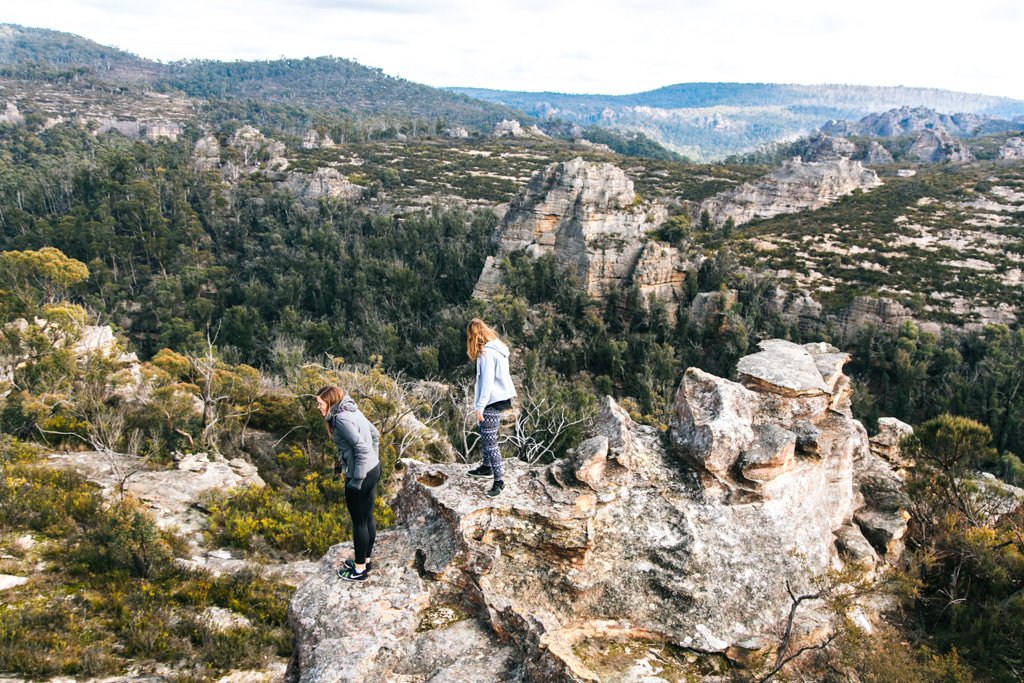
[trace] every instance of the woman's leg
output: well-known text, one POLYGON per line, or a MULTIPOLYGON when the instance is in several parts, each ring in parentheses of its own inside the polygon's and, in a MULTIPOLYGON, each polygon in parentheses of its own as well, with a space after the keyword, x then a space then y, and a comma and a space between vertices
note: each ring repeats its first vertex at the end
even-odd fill
MULTIPOLYGON (((375 506, 375 501, 377 493, 377 484, 379 480, 379 468, 375 468, 376 473, 373 477, 374 480, 368 496, 368 506, 369 510, 366 528, 367 528, 367 542, 366 559, 372 558, 376 535, 376 530, 375 517, 373 513, 375 506)), ((371 475, 375 474, 371 471, 371 475)))
POLYGON ((498 433, 501 415, 499 411, 484 409, 483 414, 483 420, 480 425, 481 440, 484 464, 492 468, 495 481, 501 481, 503 473, 502 468, 502 460, 498 446, 498 433))
POLYGON ((373 516, 374 501, 379 474, 379 466, 369 472, 358 490, 346 487, 345 492, 346 505, 352 520, 354 555, 354 560, 357 565, 364 565, 367 558, 371 553, 376 531, 373 516))

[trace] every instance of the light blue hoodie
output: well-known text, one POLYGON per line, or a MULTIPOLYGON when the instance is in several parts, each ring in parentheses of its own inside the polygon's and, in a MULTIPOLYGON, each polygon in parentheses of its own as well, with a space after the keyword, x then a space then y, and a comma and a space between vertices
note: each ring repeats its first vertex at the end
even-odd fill
POLYGON ((477 359, 476 385, 474 407, 477 412, 482 412, 486 406, 492 403, 512 398, 517 395, 512 382, 509 367, 509 358, 510 352, 507 346, 497 338, 486 344, 477 359))

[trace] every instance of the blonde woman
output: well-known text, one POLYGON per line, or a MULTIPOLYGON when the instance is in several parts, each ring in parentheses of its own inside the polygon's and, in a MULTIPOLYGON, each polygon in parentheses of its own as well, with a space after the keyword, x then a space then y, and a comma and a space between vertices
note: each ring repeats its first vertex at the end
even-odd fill
POLYGON ((496 332, 479 319, 474 319, 467 325, 467 353, 470 359, 476 361, 476 378, 474 407, 480 431, 483 454, 483 464, 468 472, 470 476, 484 479, 493 477, 493 484, 487 495, 494 498, 504 490, 502 460, 498 445, 498 430, 502 414, 512 408, 511 399, 516 396, 509 369, 509 349, 499 338, 496 332))
POLYGON ((343 567, 338 570, 338 577, 351 581, 366 581, 372 568, 371 556, 375 540, 376 530, 373 513, 380 473, 379 452, 379 432, 369 420, 360 412, 353 399, 336 386, 326 386, 317 393, 316 402, 337 449, 338 462, 335 470, 344 472, 346 505, 352 519, 354 559, 345 561, 343 567))

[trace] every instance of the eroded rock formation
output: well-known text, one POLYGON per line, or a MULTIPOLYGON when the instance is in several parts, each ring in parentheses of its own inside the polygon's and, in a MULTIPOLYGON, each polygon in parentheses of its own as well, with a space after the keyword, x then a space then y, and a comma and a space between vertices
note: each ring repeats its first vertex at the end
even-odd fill
POLYGON ((331 197, 346 200, 357 200, 362 197, 365 187, 349 182, 348 178, 332 167, 319 167, 311 174, 292 172, 281 185, 294 193, 298 198, 308 202, 315 202, 324 197, 331 197))
POLYGON ((685 271, 673 261, 678 254, 668 245, 652 245, 646 250, 647 233, 657 227, 666 217, 665 208, 637 203, 633 183, 623 171, 612 164, 588 162, 578 158, 571 161, 552 164, 536 174, 513 201, 500 226, 497 256, 488 258, 474 291, 474 297, 488 298, 499 291, 501 283, 500 260, 515 252, 523 251, 534 257, 552 253, 560 266, 577 274, 588 294, 599 296, 629 278, 643 259, 640 276, 642 286, 651 291, 670 290, 682 280, 685 271))
POLYGON ((1024 138, 1018 137, 1007 140, 1000 148, 998 154, 998 158, 1003 159, 1024 159, 1024 138))
POLYGON ((375 680, 586 681, 657 680, 666 670, 686 676, 687 658, 717 656, 743 661, 772 646, 776 627, 788 610, 787 582, 799 591, 830 569, 851 562, 872 567, 897 557, 905 524, 901 481, 884 460, 871 453, 866 432, 849 414, 850 383, 841 370, 848 356, 825 344, 799 345, 775 340, 741 361, 737 383, 690 368, 678 390, 669 438, 633 421, 611 398, 606 398, 590 437, 566 458, 544 467, 507 462, 505 492, 495 500, 483 496, 484 486, 466 477, 467 466, 406 462, 394 505, 399 517, 394 530, 381 535, 370 582, 354 585, 336 578, 334 570, 352 550, 338 545, 323 558, 318 572, 298 589, 289 612, 297 641, 290 677, 303 682, 375 680), (612 661, 602 654, 613 646, 619 654, 612 661))
POLYGON ((856 190, 868 190, 882 184, 876 173, 864 167, 860 161, 852 161, 846 158, 837 158, 825 161, 808 162, 792 159, 765 177, 726 191, 702 202, 696 214, 707 211, 716 225, 722 225, 731 217, 739 225, 754 219, 818 208, 827 205, 856 190))
POLYGON ((924 130, 916 138, 907 152, 908 157, 925 162, 938 163, 938 162, 967 163, 975 160, 974 155, 961 140, 955 138, 943 129, 924 130))

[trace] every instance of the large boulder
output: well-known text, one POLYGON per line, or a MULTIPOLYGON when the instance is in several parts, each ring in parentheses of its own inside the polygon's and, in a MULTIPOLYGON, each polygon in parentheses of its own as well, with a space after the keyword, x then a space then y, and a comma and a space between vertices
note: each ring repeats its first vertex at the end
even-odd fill
MULTIPOLYGON (((552 164, 537 173, 511 203, 499 229, 497 255, 488 258, 473 294, 476 298, 489 298, 501 289, 500 261, 511 254, 522 251, 534 257, 552 253, 560 267, 577 275, 588 294, 599 296, 631 277, 645 250, 646 235, 668 215, 663 207, 637 203, 633 183, 622 170, 611 164, 590 162, 578 159, 552 164)), ((657 291, 665 284, 670 292, 682 282, 682 274, 671 265, 678 253, 664 245, 648 251, 640 275, 644 290, 657 291)))
MULTIPOLYGON (((403 461, 395 500, 396 526, 381 536, 370 581, 355 585, 336 578, 334 571, 352 551, 347 544, 333 548, 321 561, 319 572, 299 588, 289 610, 297 641, 290 675, 294 681, 415 680, 570 681, 660 680, 658 672, 698 676, 698 669, 716 657, 749 664, 770 646, 791 605, 787 587, 802 591, 829 570, 850 562, 876 568, 898 551, 899 531, 888 524, 903 505, 899 480, 881 459, 870 461, 871 473, 857 479, 855 468, 871 456, 865 430, 843 410, 835 410, 834 392, 846 392, 841 367, 847 357, 826 345, 797 346, 774 341, 760 350, 797 363, 808 376, 795 383, 744 364, 758 381, 745 386, 690 368, 679 390, 668 444, 654 428, 636 424, 611 398, 605 399, 590 437, 564 459, 543 467, 507 460, 504 493, 492 499, 466 475, 467 465, 403 461)), ((809 622, 828 628, 824 612, 809 622)))

